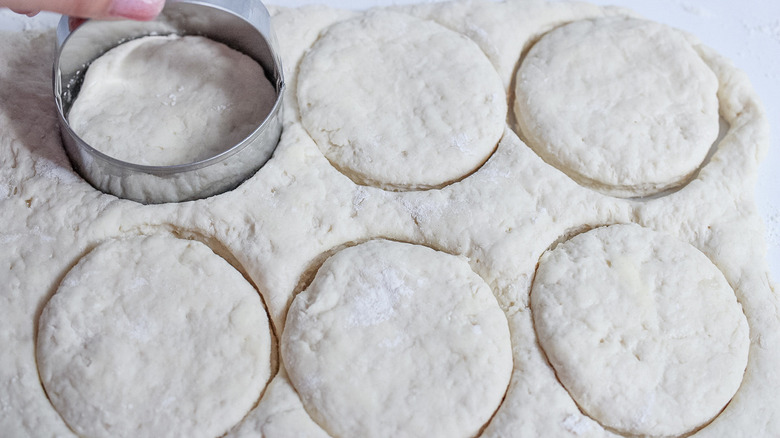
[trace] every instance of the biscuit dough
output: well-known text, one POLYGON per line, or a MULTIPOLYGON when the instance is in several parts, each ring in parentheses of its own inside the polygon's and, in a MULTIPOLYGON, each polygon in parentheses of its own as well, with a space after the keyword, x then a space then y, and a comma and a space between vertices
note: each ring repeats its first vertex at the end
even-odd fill
POLYGON ((471 437, 477 434, 497 408, 506 390, 512 367, 511 350, 507 322, 489 287, 462 259, 421 246, 380 240, 366 243, 340 251, 325 262, 308 288, 296 297, 291 306, 281 346, 285 367, 308 412, 331 436, 350 437, 414 436, 471 437))
POLYGON ((733 291, 720 271, 697 249, 672 237, 631 224, 602 227, 576 236, 542 255, 531 292, 531 307, 539 341, 560 380, 584 412, 605 426, 629 435, 648 436, 680 436, 704 426, 722 410, 740 386, 748 357, 749 339, 747 322, 733 291))
MULTIPOLYGON (((700 250, 723 274, 743 308, 750 332, 749 358, 740 387, 723 411, 692 436, 697 438, 780 437, 780 373, 780 301, 766 265, 765 233, 753 198, 756 170, 769 145, 768 121, 747 76, 718 54, 686 35, 687 40, 717 78, 720 115, 728 125, 711 158, 680 189, 634 200, 611 197, 577 182, 543 160, 519 138, 511 122, 504 130, 494 154, 473 173, 440 189, 393 191, 357 184, 334 167, 302 124, 295 90, 301 61, 332 26, 366 13, 311 6, 300 8, 275 8, 273 17, 288 83, 283 137, 271 160, 251 178, 234 190, 208 199, 175 204, 143 205, 100 193, 74 173, 62 148, 51 91, 51 66, 54 32, 0 34, 0 83, 15 85, 0 87, 0 329, 0 432, 8 437, 76 436, 47 396, 39 376, 35 345, 41 312, 68 272, 92 249, 103 243, 146 235, 174 235, 201 240, 243 271, 264 298, 274 331, 284 337, 288 310, 325 260, 343 248, 384 238, 434 249, 462 261, 489 286, 509 327, 512 365, 508 388, 495 413, 475 435, 483 437, 623 437, 582 412, 547 360, 534 327, 529 293, 540 256, 552 245, 584 230, 608 224, 633 223, 671 236, 700 250)), ((632 16, 630 11, 566 2, 472 0, 391 7, 393 11, 437 23, 474 41, 498 70, 510 101, 515 97, 511 79, 523 52, 544 34, 567 23, 604 16, 632 16)), ((257 403, 225 436, 232 438, 331 437, 315 418, 286 369, 286 357, 277 364, 275 348, 270 361, 279 367, 257 403)), ((485 368, 479 368, 468 391, 481 392, 485 368)), ((353 376, 340 375, 330 385, 338 395, 339 382, 353 376)), ((339 421, 361 421, 360 417, 345 414, 339 421)), ((406 403, 389 406, 404 413, 406 403)), ((467 110, 478 114, 484 107, 477 105, 467 110)))
POLYGON ((155 166, 189 164, 215 156, 242 141, 261 124, 274 105, 276 92, 260 65, 251 58, 224 45, 204 37, 171 35, 142 37, 117 46, 94 61, 87 70, 82 87, 67 116, 73 130, 92 147, 110 156, 126 162, 155 166))
POLYGON ((516 81, 515 115, 521 131, 530 146, 544 159, 583 185, 617 196, 644 196, 678 186, 688 180, 702 163, 718 135, 717 79, 683 34, 660 24, 627 17, 603 17, 564 25, 544 35, 530 50, 519 68, 516 81))
POLYGON ((504 128, 507 109, 505 93, 499 75, 473 41, 435 23, 403 14, 387 12, 372 12, 365 15, 338 23, 330 27, 301 62, 297 96, 303 124, 331 163, 357 183, 389 189, 424 189, 442 186, 466 176, 483 164, 494 150, 504 128))
POLYGON ((42 382, 53 405, 75 432, 84 437, 107 437, 168 436, 211 437, 220 436, 242 419, 258 399, 270 375, 270 333, 267 317, 258 293, 236 270, 202 243, 157 236, 110 241, 98 246, 69 271, 40 316, 37 349, 38 366, 42 382))

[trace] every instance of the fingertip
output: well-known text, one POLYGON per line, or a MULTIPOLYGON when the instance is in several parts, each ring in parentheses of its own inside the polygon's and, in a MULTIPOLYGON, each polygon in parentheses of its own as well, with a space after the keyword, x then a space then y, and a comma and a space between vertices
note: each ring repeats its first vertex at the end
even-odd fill
POLYGON ((13 12, 22 15, 27 15, 28 17, 32 17, 38 14, 40 11, 36 10, 20 9, 21 8, 10 7, 9 9, 13 12))
POLYGON ((109 12, 111 16, 136 20, 143 21, 147 21, 152 20, 157 17, 164 7, 165 0, 112 0, 109 12))
POLYGON ((70 31, 74 31, 77 28, 82 24, 87 21, 86 19, 77 17, 68 17, 68 26, 70 31))

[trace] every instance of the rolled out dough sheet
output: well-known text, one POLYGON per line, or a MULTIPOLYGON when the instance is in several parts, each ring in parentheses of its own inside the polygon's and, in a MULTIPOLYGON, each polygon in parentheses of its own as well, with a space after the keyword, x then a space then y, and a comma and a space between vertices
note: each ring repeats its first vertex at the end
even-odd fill
MULTIPOLYGON (((755 196, 760 160, 778 149, 769 147, 768 123, 759 99, 771 100, 749 86, 748 77, 705 43, 697 52, 718 79, 719 110, 729 127, 711 158, 692 181, 672 193, 641 200, 614 198, 582 186, 540 158, 520 138, 513 123, 507 123, 491 157, 473 173, 437 189, 388 191, 370 184, 359 184, 333 166, 301 120, 296 77, 301 62, 331 25, 361 16, 359 11, 311 6, 296 9, 272 8, 289 88, 285 106, 285 131, 274 157, 253 177, 229 193, 194 202, 145 206, 99 193, 72 171, 61 147, 50 91, 53 32, 35 30, 5 34, 1 40, 0 137, 0 243, 0 346, 0 429, 10 436, 73 436, 73 432, 48 398, 40 381, 35 349, 39 316, 66 276, 93 248, 116 239, 165 235, 202 242, 228 262, 258 290, 270 320, 272 376, 245 417, 233 425, 227 436, 329 436, 322 421, 300 395, 300 375, 292 376, 279 356, 291 307, 325 263, 343 252, 381 239, 411 244, 461 259, 489 287, 508 327, 513 369, 498 409, 480 427, 481 436, 619 436, 597 416, 586 415, 557 377, 537 339, 530 294, 537 264, 547 249, 593 227, 628 223, 669 237, 702 253, 723 276, 742 310, 750 335, 744 376, 725 410, 695 432, 695 436, 780 435, 780 378, 775 371, 780 359, 780 306, 767 263, 767 237, 755 196)), ((511 103, 514 77, 521 54, 537 36, 572 20, 621 15, 627 12, 588 4, 515 0, 504 3, 485 1, 389 6, 390 11, 434 22, 473 41, 494 68, 511 103)), ((411 354, 413 366, 425 366, 424 356, 411 354)), ((423 395, 406 399, 410 410, 423 395)), ((693 11, 706 17, 708 8, 693 11)), ((416 262, 424 270, 430 260, 416 262)), ((351 422, 347 412, 338 421, 351 422)), ((326 299, 320 306, 337 306, 326 299)), ((369 6, 360 2, 341 6, 369 6)))

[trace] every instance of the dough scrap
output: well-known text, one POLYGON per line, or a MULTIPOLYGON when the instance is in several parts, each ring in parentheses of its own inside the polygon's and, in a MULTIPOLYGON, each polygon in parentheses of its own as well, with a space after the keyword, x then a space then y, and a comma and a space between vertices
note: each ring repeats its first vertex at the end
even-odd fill
POLYGON ((507 387, 512 367, 511 350, 507 322, 488 286, 462 259, 421 246, 378 240, 340 251, 325 262, 308 288, 297 296, 291 306, 281 345, 285 367, 308 412, 332 436, 413 436, 472 437, 481 429, 497 408, 507 387))
POLYGON ((503 132, 507 110, 506 95, 498 74, 484 54, 472 41, 433 22, 392 12, 374 12, 332 25, 302 61, 298 78, 298 103, 303 124, 322 151, 335 167, 360 184, 395 190, 424 189, 443 186, 469 174, 483 164, 494 150, 503 132))
POLYGON ((650 195, 677 186, 689 180, 702 163, 718 135, 718 80, 682 34, 661 24, 628 17, 605 17, 578 21, 560 27, 543 36, 529 51, 517 73, 516 84, 515 116, 526 141, 541 157, 583 185, 611 195, 626 197, 650 195))
POLYGON ((560 380, 584 412, 607 427, 629 435, 652 436, 680 436, 702 427, 719 414, 740 386, 747 363, 750 342, 747 321, 733 291, 720 271, 699 250, 670 236, 631 224, 601 227, 579 235, 559 245, 542 256, 531 293, 531 306, 539 341, 560 380))
POLYGON ((65 277, 56 293, 47 304, 40 319, 37 352, 41 380, 54 406, 73 430, 83 437, 189 436, 214 438, 223 434, 242 419, 258 399, 270 376, 270 332, 267 316, 257 291, 230 265, 201 243, 160 236, 110 241, 101 245, 84 257, 65 277))
POLYGON ((242 141, 262 123, 273 107, 276 99, 275 89, 258 63, 249 57, 222 44, 203 37, 170 35, 138 38, 113 48, 94 61, 87 70, 82 87, 68 114, 68 119, 72 129, 91 146, 107 155, 129 163, 158 166, 189 164, 216 156, 242 141))

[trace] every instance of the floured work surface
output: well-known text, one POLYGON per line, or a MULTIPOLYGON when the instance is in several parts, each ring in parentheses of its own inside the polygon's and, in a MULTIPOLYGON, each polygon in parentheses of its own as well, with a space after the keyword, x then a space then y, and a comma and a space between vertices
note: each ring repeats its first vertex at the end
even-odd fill
POLYGON ((779 428, 780 306, 767 273, 763 228, 752 199, 756 170, 768 144, 768 123, 746 76, 693 37, 632 17, 630 12, 582 4, 512 1, 429 4, 358 13, 318 7, 273 10, 288 84, 284 134, 273 158, 253 177, 229 193, 194 202, 146 206, 99 193, 73 172, 61 147, 50 86, 53 33, 2 36, 0 131, 0 264, 0 428, 5 436, 127 436, 140 429, 159 436, 278 436, 778 436, 779 428), (649 60, 633 73, 637 60, 649 60))

